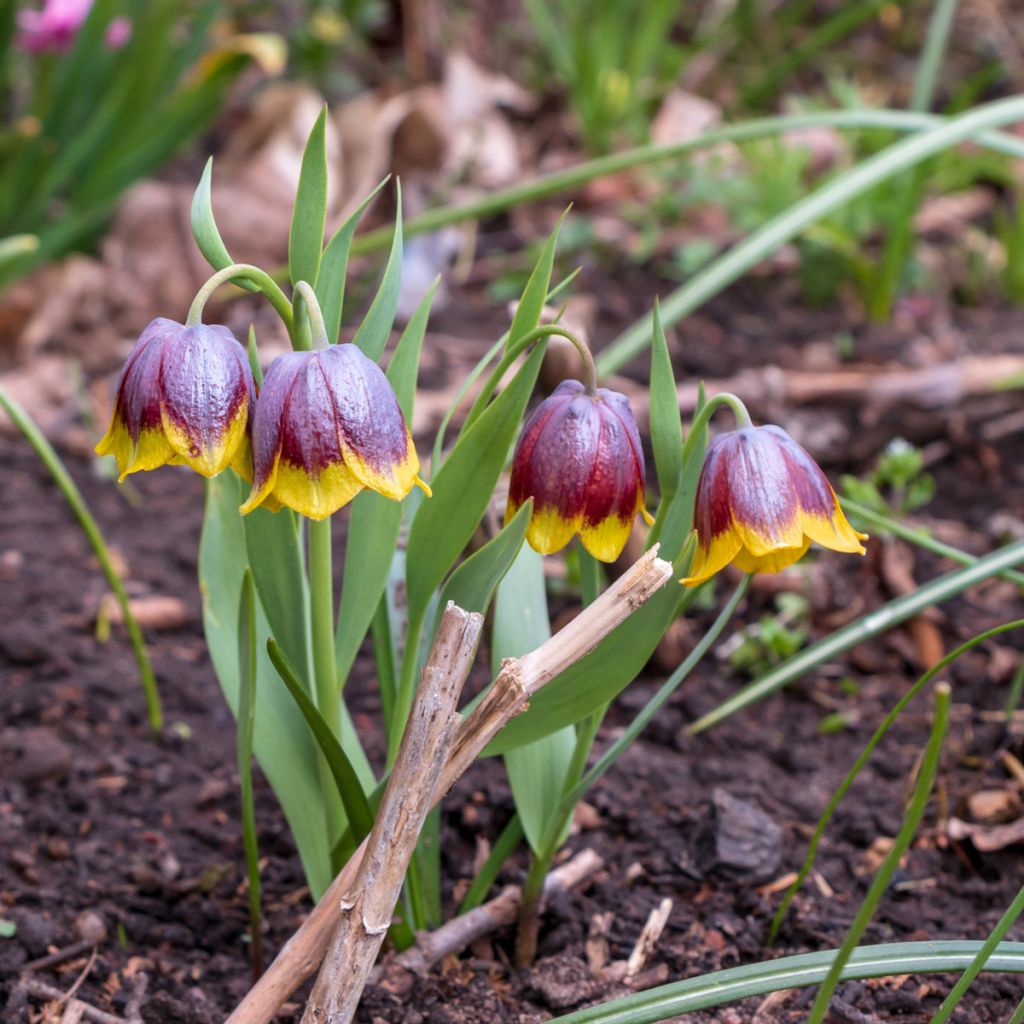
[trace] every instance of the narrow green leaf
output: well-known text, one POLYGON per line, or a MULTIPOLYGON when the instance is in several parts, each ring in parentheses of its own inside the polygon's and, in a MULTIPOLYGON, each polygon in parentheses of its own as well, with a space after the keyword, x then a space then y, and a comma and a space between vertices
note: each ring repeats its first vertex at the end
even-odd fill
POLYGON ((652 448, 656 467, 661 501, 669 500, 678 491, 682 469, 682 450, 683 440, 676 384, 664 329, 661 321, 658 301, 654 304, 653 335, 650 377, 650 427, 652 448))
MULTIPOLYGON (((209 157, 193 196, 190 213, 190 220, 193 237, 201 253, 214 270, 220 270, 235 262, 226 248, 215 221, 212 205, 212 181, 213 157, 209 157)), ((258 291, 258 287, 251 282, 240 278, 235 282, 238 286, 250 291, 258 291)))
POLYGON ((323 313, 328 338, 333 344, 338 341, 343 310, 347 270, 353 237, 359 222, 366 209, 387 182, 386 177, 367 197, 331 238, 323 254, 315 291, 323 313))
POLYGON ((25 409, 0 386, 0 408, 5 411, 52 477, 87 539, 117 600, 132 646, 144 693, 150 727, 154 734, 158 734, 163 726, 163 713, 157 684, 141 630, 135 617, 121 578, 114 564, 104 538, 84 498, 58 454, 25 409))
POLYGON ((247 357, 257 388, 262 388, 263 380, 263 374, 259 359, 259 354, 254 325, 250 324, 247 340, 247 357))
MULTIPOLYGON (((506 754, 505 764, 518 816, 532 851, 538 856, 550 857, 554 850, 545 849, 545 834, 556 813, 576 747, 576 730, 570 724, 506 754)), ((495 605, 491 650, 492 670, 497 674, 504 659, 522 656, 537 648, 551 637, 542 556, 529 547, 522 547, 498 589, 495 605)))
POLYGON ((322 252, 327 200, 326 120, 328 110, 324 105, 311 131, 304 151, 290 229, 288 251, 289 269, 292 285, 304 280, 316 289, 322 252))
MULTIPOLYGON (((373 492, 364 491, 352 503, 346 545, 345 566, 336 635, 336 654, 339 678, 343 685, 373 618, 387 582, 400 531, 403 505, 373 492)), ((406 326, 386 372, 408 423, 412 421, 417 376, 421 350, 436 286, 436 281, 424 297, 406 326)))
MULTIPOLYGON (((256 607, 257 661, 256 705, 253 746, 256 758, 282 806, 315 899, 320 897, 332 880, 329 843, 325 828, 324 799, 337 796, 321 792, 317 748, 306 723, 291 697, 280 683, 263 644, 269 633, 267 617, 257 597, 256 607)), ((226 471, 207 483, 207 498, 199 555, 199 572, 205 633, 216 675, 230 707, 237 716, 241 686, 237 638, 238 598, 247 561, 245 531, 237 509, 242 499, 242 483, 232 471, 226 471)))
POLYGON ((925 748, 912 798, 907 808, 902 824, 872 882, 815 998, 808 1019, 808 1024, 822 1024, 834 991, 841 978, 844 967, 853 954, 916 833, 925 812, 938 770, 949 721, 951 693, 948 683, 939 682, 935 688, 935 706, 931 735, 925 748))
POLYGON ((559 232, 569 210, 566 210, 560 218, 545 245, 520 298, 508 335, 506 351, 539 324, 550 283, 559 232))
POLYGON ((239 775, 244 848, 249 889, 251 956, 254 977, 258 977, 262 972, 261 893, 258 839, 255 817, 252 765, 256 701, 255 696, 257 671, 256 602, 252 573, 247 569, 244 574, 239 608, 238 635, 240 685, 236 742, 237 764, 239 775))
POLYGON ((972 566, 946 574, 920 587, 913 593, 889 602, 812 645, 689 726, 687 732, 694 734, 715 725, 805 675, 809 671, 857 645, 898 625, 933 605, 942 603, 1006 569, 1024 564, 1024 541, 1017 541, 981 558, 972 566))
POLYGON ((518 430, 544 355, 544 342, 538 344, 508 386, 492 403, 470 429, 461 434, 454 448, 432 482, 433 497, 421 504, 411 527, 408 548, 408 604, 410 620, 422 619, 432 594, 466 546, 487 506, 518 430))
POLYGON ((493 594, 514 561, 522 546, 534 503, 531 498, 521 507, 513 518, 498 534, 465 561, 450 575, 443 588, 438 604, 439 611, 443 611, 450 600, 466 611, 486 613, 493 594))
POLYGON ((397 310, 401 282, 403 258, 402 203, 400 182, 396 182, 396 218, 391 250, 380 285, 372 303, 354 337, 353 341, 367 356, 375 361, 379 360, 385 348, 393 326, 397 310))
POLYGON ((327 762, 349 820, 355 842, 361 842, 372 828, 373 818, 358 774, 332 730, 308 695, 307 685, 301 681, 281 648, 271 636, 267 638, 267 650, 272 663, 307 724, 327 762))
MULTIPOLYGON (((656 1024, 685 1014, 783 990, 807 987, 821 983, 837 956, 835 949, 764 961, 698 976, 600 1004, 553 1019, 549 1024, 656 1024)), ((841 981, 881 977, 965 971, 984 944, 978 941, 953 940, 894 943, 863 946, 855 950, 843 969, 841 981)), ((1024 942, 1001 942, 986 966, 989 972, 1024 973, 1024 942)))
POLYGON ((247 563, 250 567, 261 606, 267 616, 271 632, 278 640, 301 678, 308 679, 311 675, 309 620, 310 603, 299 517, 288 509, 272 512, 264 508, 257 508, 242 519, 245 538, 247 563))

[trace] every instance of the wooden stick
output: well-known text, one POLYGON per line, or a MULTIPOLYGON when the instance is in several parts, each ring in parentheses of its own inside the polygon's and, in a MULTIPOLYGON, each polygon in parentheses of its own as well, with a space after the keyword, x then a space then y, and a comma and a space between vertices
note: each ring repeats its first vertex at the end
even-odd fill
POLYGON ((303 1024, 350 1024, 388 929, 413 852, 430 807, 458 722, 456 704, 473 662, 483 624, 482 615, 469 613, 449 602, 445 611, 418 688, 394 766, 352 888, 340 901, 341 917, 302 1018, 303 1024))
MULTIPOLYGON (((459 952, 477 939, 515 921, 522 894, 520 886, 507 886, 493 899, 454 918, 434 931, 420 934, 415 944, 390 960, 387 967, 397 966, 416 973, 423 973, 446 957, 459 952)), ((566 863, 550 872, 545 881, 543 892, 546 899, 559 892, 567 891, 600 870, 604 862, 594 850, 588 848, 583 850, 566 863)))
MULTIPOLYGON (((588 607, 542 647, 523 658, 507 661, 484 699, 460 725, 434 797, 435 805, 511 718, 526 708, 529 696, 567 666, 583 657, 663 586, 673 576, 671 564, 659 559, 655 545, 588 607)), ((351 890, 367 844, 364 840, 299 929, 291 937, 265 973, 227 1019, 227 1024, 268 1024, 293 991, 318 968, 340 917, 342 897, 351 890)))

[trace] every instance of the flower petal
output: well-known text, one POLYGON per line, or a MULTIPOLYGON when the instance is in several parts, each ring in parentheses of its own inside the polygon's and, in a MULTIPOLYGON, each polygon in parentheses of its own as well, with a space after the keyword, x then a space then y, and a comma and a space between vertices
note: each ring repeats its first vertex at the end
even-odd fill
POLYGON ((355 345, 341 343, 317 354, 319 367, 324 376, 332 402, 340 450, 351 473, 367 487, 395 500, 404 499, 416 482, 420 463, 396 396, 384 372, 355 345))
POLYGON ((363 489, 363 485, 343 462, 328 466, 315 476, 310 477, 305 470, 282 460, 277 467, 271 498, 303 515, 315 520, 321 520, 331 515, 350 501, 363 489))
POLYGON ((796 562, 805 554, 809 546, 810 541, 805 541, 801 544, 794 547, 779 548, 760 555, 756 555, 742 547, 734 559, 734 563, 739 570, 749 573, 776 573, 796 562))
POLYGON ((737 531, 727 530, 712 538, 709 546, 705 547, 699 540, 688 575, 680 581, 688 587, 697 586, 719 572, 734 559, 743 546, 737 531))

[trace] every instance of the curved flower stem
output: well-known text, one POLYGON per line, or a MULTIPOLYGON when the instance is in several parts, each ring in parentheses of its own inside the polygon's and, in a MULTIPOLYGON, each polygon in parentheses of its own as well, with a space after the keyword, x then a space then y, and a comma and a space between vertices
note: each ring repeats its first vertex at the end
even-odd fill
POLYGON ((321 350, 329 348, 330 343, 322 311, 313 289, 306 281, 298 281, 294 287, 295 301, 293 309, 298 306, 300 299, 304 306, 310 322, 313 348, 321 350))
POLYGON ((194 326, 201 323, 203 310, 206 303, 219 286, 231 280, 241 278, 252 282, 268 300, 281 318, 291 336, 293 331, 294 321, 292 306, 284 292, 271 276, 256 266, 238 263, 229 265, 213 274, 198 291, 190 307, 186 321, 186 326, 194 326))
MULTIPOLYGON (((321 521, 308 521, 312 646, 317 708, 335 736, 340 735, 341 701, 337 680, 335 656, 331 521, 329 517, 321 521)), ((332 846, 341 833, 342 825, 339 802, 333 798, 334 783, 326 762, 321 755, 321 777, 324 781, 324 786, 328 833, 328 841, 332 846), (333 795, 329 800, 325 794, 333 795)))
POLYGON ((752 427, 752 421, 744 403, 732 393, 724 392, 710 398, 693 419, 683 447, 682 466, 687 465, 688 461, 692 456, 695 446, 703 431, 716 411, 723 406, 728 406, 736 418, 737 430, 752 427))
POLYGON ((536 342, 546 337, 557 336, 563 337, 574 346, 584 362, 584 372, 586 393, 592 396, 596 393, 597 379, 595 362, 589 348, 583 341, 562 325, 558 324, 541 325, 526 333, 508 348, 497 365, 470 409, 462 429, 467 430, 483 411, 504 375, 517 357, 536 342))

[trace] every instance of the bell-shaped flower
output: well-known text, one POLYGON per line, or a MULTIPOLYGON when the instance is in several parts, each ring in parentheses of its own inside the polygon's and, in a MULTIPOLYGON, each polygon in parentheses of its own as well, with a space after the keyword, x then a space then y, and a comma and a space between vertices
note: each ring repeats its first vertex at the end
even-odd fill
POLYGON ((731 562, 744 572, 777 572, 800 559, 813 541, 835 551, 865 554, 861 541, 868 539, 850 526, 826 477, 808 453, 782 429, 772 425, 740 429, 717 437, 708 447, 697 488, 694 519, 697 535, 697 546, 689 577, 681 581, 690 587, 701 584, 731 562))
POLYGON ((542 555, 557 552, 578 533, 586 550, 595 558, 609 563, 620 555, 638 512, 647 517, 644 501, 645 469, 639 432, 625 395, 601 387, 589 395, 581 382, 565 380, 535 411, 522 430, 514 455, 505 521, 509 521, 527 500, 533 498, 534 507, 526 536, 531 546, 542 555))
POLYGON ((320 521, 346 504, 365 487, 399 501, 418 483, 430 492, 418 477, 419 461, 394 390, 379 367, 354 344, 341 344, 314 351, 295 352, 276 358, 267 372, 255 412, 252 431, 253 465, 253 489, 240 511, 244 514, 265 503, 272 508, 278 503, 320 521))
POLYGON ((248 422, 256 397, 256 388, 245 350, 226 326, 198 324, 188 326, 160 317, 146 326, 124 365, 118 383, 110 428, 95 449, 99 455, 114 454, 122 480, 132 472, 154 469, 165 464, 185 464, 209 478, 233 464, 248 476, 248 422))

